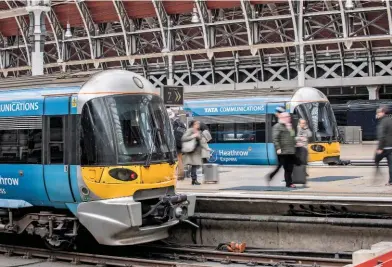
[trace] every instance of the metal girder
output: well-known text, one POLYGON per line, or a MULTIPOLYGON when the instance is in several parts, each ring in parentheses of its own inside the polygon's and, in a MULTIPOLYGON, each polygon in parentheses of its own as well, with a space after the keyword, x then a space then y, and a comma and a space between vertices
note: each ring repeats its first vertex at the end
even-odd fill
POLYGON ((158 0, 151 0, 153 4, 159 23, 162 37, 162 43, 164 48, 169 49, 171 49, 167 46, 169 46, 167 38, 168 38, 168 19, 167 14, 164 8, 163 3, 162 1, 158 0))
POLYGON ((128 32, 134 31, 135 30, 135 26, 133 22, 128 16, 127 12, 125 8, 122 0, 112 0, 119 19, 121 25, 124 38, 126 55, 131 55, 130 51, 129 47, 130 47, 128 39, 128 32))
MULTIPOLYGON (((347 23, 345 10, 343 4, 343 0, 339 0, 339 5, 341 18, 342 24, 343 38, 348 38, 348 27, 347 23)), ((347 49, 350 49, 352 45, 352 42, 348 41, 347 41, 344 43, 347 49)))
POLYGON ((97 67, 97 63, 95 63, 95 58, 96 58, 93 40, 92 37, 96 35, 96 29, 90 12, 85 2, 83 1, 78 0, 74 0, 75 3, 82 19, 85 29, 89 43, 91 58, 93 60, 93 64, 97 67))
POLYGON ((55 44, 57 49, 58 59, 60 61, 64 61, 62 49, 62 45, 64 45, 63 41, 64 31, 53 9, 50 10, 50 11, 46 13, 47 18, 52 30, 54 37, 55 44))
MULTIPOLYGON (((15 16, 15 19, 23 39, 23 41, 25 44, 26 54, 28 65, 31 66, 31 58, 29 46, 29 26, 23 16, 15 16)), ((15 2, 15 0, 4 0, 11 11, 13 8, 17 8, 18 6, 15 2)))
MULTIPOLYGON (((372 43, 367 41, 366 42, 366 43, 368 54, 369 67, 368 71, 370 76, 373 76, 374 74, 374 62, 372 50, 372 43)), ((367 17, 363 13, 359 13, 359 19, 360 17, 362 27, 360 28, 362 29, 365 36, 368 35, 370 35, 369 24, 365 25, 365 20, 367 23, 367 17)), ((356 3, 359 9, 362 7, 362 3, 359 1, 356 2, 356 3)), ((352 34, 348 33, 349 36, 354 36, 354 34, 352 34)), ((354 9, 357 10, 357 9, 358 8, 354 9)))
MULTIPOLYGON (((340 42, 339 44, 338 44, 341 61, 342 76, 344 77, 345 72, 344 63, 345 54, 344 47, 340 42)), ((339 13, 337 14, 330 15, 331 19, 334 21, 333 26, 336 32, 335 37, 339 37, 338 29, 339 31, 339 26, 338 21, 337 23, 339 13)), ((328 10, 333 10, 333 8, 331 2, 328 0, 324 0, 325 2, 325 4, 328 10)))
MULTIPOLYGON (((386 3, 387 12, 388 18, 388 22, 389 34, 392 35, 392 14, 391 5, 389 0, 387 0, 386 3)), ((392 44, 392 39, 390 41, 392 44)))
POLYGON ((252 18, 252 9, 251 4, 249 0, 241 0, 241 6, 243 13, 244 18, 248 37, 248 42, 251 47, 253 45, 253 41, 251 27, 251 23, 248 18, 252 18))
POLYGON ((207 49, 210 47, 210 43, 209 43, 207 35, 208 31, 206 24, 206 21, 209 21, 209 16, 207 7, 205 1, 198 0, 194 0, 198 13, 199 18, 201 22, 203 32, 204 48, 207 49))
POLYGON ((25 7, 18 7, 8 10, 4 10, 0 11, 0 19, 4 19, 9 18, 23 16, 28 15, 29 13, 26 9, 25 7))

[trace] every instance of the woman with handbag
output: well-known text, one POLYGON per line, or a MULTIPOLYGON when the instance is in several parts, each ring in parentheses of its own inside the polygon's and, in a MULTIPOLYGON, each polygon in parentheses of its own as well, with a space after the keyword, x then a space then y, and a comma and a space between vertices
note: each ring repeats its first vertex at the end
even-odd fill
POLYGON ((191 165, 191 171, 192 185, 201 185, 197 180, 197 170, 202 164, 202 153, 203 149, 209 150, 208 145, 206 148, 206 142, 202 142, 202 135, 200 129, 200 121, 191 121, 188 129, 182 137, 182 141, 183 163, 185 165, 191 165))

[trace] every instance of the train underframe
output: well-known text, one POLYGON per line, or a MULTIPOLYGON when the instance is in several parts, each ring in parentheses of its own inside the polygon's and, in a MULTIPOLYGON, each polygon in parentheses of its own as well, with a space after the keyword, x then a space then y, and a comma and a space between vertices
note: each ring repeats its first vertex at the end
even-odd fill
MULTIPOLYGON (((39 236, 47 247, 54 250, 62 250, 70 248, 75 242, 81 228, 86 228, 94 237, 98 242, 100 238, 96 236, 90 231, 88 226, 85 227, 74 215, 67 210, 49 209, 44 211, 38 207, 33 208, 13 209, 0 209, 0 233, 19 234, 25 233, 32 235, 39 236)), ((181 220, 193 224, 187 220, 189 202, 186 195, 172 195, 170 196, 163 196, 158 199, 147 199, 139 202, 141 206, 139 218, 131 218, 135 221, 141 221, 141 225, 134 227, 137 231, 144 228, 159 227, 163 224, 174 225, 181 220)), ((130 234, 136 232, 133 228, 130 234)), ((83 203, 88 205, 88 202, 83 203)))

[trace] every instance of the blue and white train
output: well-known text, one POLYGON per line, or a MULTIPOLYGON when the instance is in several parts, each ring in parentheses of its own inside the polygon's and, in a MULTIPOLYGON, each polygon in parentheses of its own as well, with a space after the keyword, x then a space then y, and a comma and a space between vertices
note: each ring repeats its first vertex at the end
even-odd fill
POLYGON ((209 144, 213 151, 210 162, 227 165, 271 165, 276 164, 276 155, 272 139, 272 127, 277 121, 275 115, 276 109, 279 105, 285 107, 293 116, 293 124, 296 124, 299 118, 305 118, 314 136, 309 145, 309 162, 322 161, 326 163, 335 163, 339 161, 340 155, 340 148, 338 140, 338 133, 336 121, 330 104, 326 96, 320 91, 314 88, 302 88, 295 91, 293 95, 244 98, 234 98, 186 101, 184 107, 190 118, 198 120, 208 125, 212 135, 212 139, 209 144))
POLYGON ((73 243, 82 226, 101 244, 117 246, 141 243, 162 239, 168 237, 168 229, 194 213, 195 197, 175 194, 176 149, 169 118, 162 101, 153 85, 143 77, 130 71, 103 71, 95 75, 82 86, 21 89, 0 91, 0 232, 20 234, 27 233, 40 236, 50 248, 61 249, 73 243))

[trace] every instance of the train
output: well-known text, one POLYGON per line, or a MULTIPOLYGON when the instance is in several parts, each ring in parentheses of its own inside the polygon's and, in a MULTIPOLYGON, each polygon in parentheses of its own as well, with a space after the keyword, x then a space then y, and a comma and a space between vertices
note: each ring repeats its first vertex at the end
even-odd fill
POLYGON ((114 246, 133 245, 167 238, 169 228, 181 222, 191 222, 187 219, 194 214, 196 197, 192 194, 176 194, 176 177, 177 155, 170 121, 159 92, 150 82, 138 74, 123 70, 108 70, 96 74, 81 86, 70 86, 5 90, 0 91, 0 232, 12 234, 30 234, 40 237, 48 248, 61 250, 74 243, 81 230, 87 230, 99 244, 114 246))
POLYGON ((337 164, 340 160, 340 152, 339 135, 336 120, 330 104, 326 96, 320 91, 314 88, 305 87, 297 89, 292 94, 247 98, 228 98, 205 100, 195 100, 185 101, 184 108, 189 120, 198 120, 208 126, 211 132, 212 138, 209 144, 213 152, 209 162, 225 165, 277 165, 277 158, 272 139, 272 127, 278 122, 275 114, 276 108, 282 106, 292 115, 293 123, 295 130, 299 119, 302 118, 306 120, 313 135, 309 144, 309 162, 322 162, 326 164, 337 164))
POLYGON ((362 132, 362 140, 369 141, 373 141, 377 139, 377 125, 378 121, 375 116, 377 108, 383 105, 387 106, 390 111, 392 111, 392 100, 353 100, 343 104, 336 104, 332 105, 337 122, 339 126, 361 126, 362 132))

